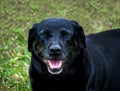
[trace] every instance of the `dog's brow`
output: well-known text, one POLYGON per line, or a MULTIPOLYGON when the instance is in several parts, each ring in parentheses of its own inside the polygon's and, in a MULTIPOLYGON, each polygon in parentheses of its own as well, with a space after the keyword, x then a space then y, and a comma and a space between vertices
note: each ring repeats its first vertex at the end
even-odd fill
POLYGON ((38 31, 39 34, 40 32, 40 34, 45 32, 47 30, 48 32, 48 29, 42 29, 38 31))
POLYGON ((61 32, 65 31, 66 32, 70 34, 74 33, 72 31, 72 30, 64 28, 61 28, 60 31, 61 32))

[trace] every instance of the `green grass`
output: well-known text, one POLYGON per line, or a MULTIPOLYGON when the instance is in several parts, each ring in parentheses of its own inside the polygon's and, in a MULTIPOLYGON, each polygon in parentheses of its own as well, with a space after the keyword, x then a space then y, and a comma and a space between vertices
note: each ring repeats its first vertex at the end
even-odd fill
POLYGON ((28 52, 27 47, 27 38, 29 29, 31 28, 34 23, 39 22, 44 19, 51 17, 63 17, 68 19, 75 20, 79 22, 81 26, 83 26, 84 30, 86 34, 91 33, 93 33, 114 28, 120 28, 120 5, 119 0, 68 0, 19 0, 2 0, 4 1, 0 1, 0 91, 30 91, 30 85, 28 73, 28 69, 30 62, 30 58, 31 54, 28 52))

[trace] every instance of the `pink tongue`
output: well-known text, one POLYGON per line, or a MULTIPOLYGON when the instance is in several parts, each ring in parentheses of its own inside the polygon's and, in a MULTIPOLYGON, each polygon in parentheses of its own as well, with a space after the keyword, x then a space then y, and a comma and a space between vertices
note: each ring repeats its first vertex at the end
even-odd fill
POLYGON ((54 69, 55 68, 60 68, 62 65, 62 60, 48 60, 48 65, 49 63, 50 68, 54 69))

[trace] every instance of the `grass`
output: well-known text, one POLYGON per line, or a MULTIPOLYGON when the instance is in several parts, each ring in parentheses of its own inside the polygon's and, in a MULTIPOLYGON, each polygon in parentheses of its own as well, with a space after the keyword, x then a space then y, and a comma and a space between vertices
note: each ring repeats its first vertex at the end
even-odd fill
POLYGON ((48 0, 19 0, 4 0, 0 2, 0 91, 30 91, 30 85, 28 73, 28 69, 30 62, 30 54, 27 49, 27 39, 29 27, 30 29, 34 23, 39 22, 44 19, 46 18, 53 17, 63 17, 68 19, 75 20, 79 22, 81 26, 83 26, 84 30, 86 34, 91 33, 99 32, 104 30, 108 30, 114 28, 120 28, 120 5, 119 0, 105 0, 107 1, 101 0, 48 0))

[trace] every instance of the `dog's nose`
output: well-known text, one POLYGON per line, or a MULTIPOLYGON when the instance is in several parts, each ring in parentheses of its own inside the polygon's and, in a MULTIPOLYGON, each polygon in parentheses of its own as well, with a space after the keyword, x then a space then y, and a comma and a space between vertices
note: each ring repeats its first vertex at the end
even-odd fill
POLYGON ((51 45, 49 50, 49 54, 54 55, 60 55, 62 53, 62 49, 60 45, 56 44, 55 45, 51 45))

